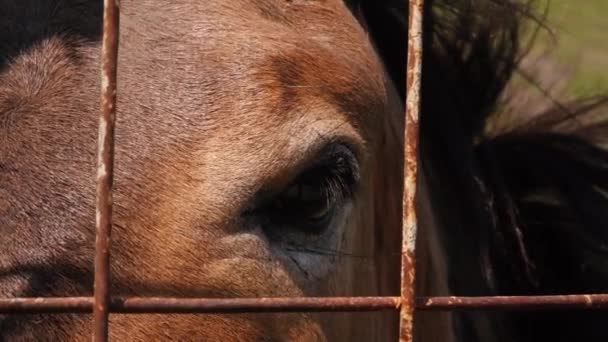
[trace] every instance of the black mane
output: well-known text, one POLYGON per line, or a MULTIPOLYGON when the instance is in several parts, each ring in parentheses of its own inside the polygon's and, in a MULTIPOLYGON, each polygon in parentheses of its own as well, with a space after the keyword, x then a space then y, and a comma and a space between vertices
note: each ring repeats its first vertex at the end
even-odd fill
MULTIPOLYGON (((524 41, 523 28, 544 27, 543 15, 537 13, 538 0, 426 0, 421 127, 421 168, 429 182, 432 203, 439 223, 447 260, 450 295, 477 296, 530 294, 567 294, 604 292, 608 290, 608 268, 604 267, 608 256, 608 151, 594 144, 608 132, 608 110, 601 121, 576 120, 606 103, 605 98, 585 99, 568 104, 572 108, 552 108, 542 113, 534 113, 535 120, 513 124, 510 130, 495 132, 486 130, 488 121, 500 113, 501 95, 525 55, 530 41, 524 41), (577 122, 576 129, 562 129, 571 126, 568 122, 577 122)), ((608 331, 602 326, 608 319, 608 313, 598 312, 496 313, 455 313, 458 341, 608 341, 608 331)), ((407 0, 386 0, 378 2, 369 1, 367 6, 368 20, 379 51, 401 92, 405 94, 404 70, 407 0)))

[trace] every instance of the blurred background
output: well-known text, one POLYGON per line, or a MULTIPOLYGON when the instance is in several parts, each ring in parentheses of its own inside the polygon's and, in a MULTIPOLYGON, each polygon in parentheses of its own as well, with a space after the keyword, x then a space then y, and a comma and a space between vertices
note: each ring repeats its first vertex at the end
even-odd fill
POLYGON ((522 36, 531 41, 528 53, 517 70, 502 96, 502 103, 487 123, 486 132, 491 136, 511 129, 515 124, 520 127, 528 125, 532 130, 543 117, 562 117, 549 125, 557 131, 575 133, 608 148, 608 0, 538 0, 537 5, 537 12, 544 16, 544 26, 539 28, 536 23, 530 22, 522 36), (595 123, 593 131, 579 129, 591 122, 595 123))
POLYGON ((570 79, 565 89, 571 96, 586 97, 608 92, 608 0, 550 0, 540 5, 546 6, 547 22, 549 27, 552 31, 554 37, 549 37, 548 32, 541 32, 535 52, 540 53, 544 49, 548 49, 554 61, 570 74, 570 79))
MULTIPOLYGON (((590 96, 608 92, 608 0, 551 0, 548 9, 548 22, 555 35, 558 44, 553 54, 556 61, 566 67, 571 69, 572 77, 566 86, 567 93, 576 96, 590 96)), ((547 37, 543 37, 544 43, 549 46, 547 37)))

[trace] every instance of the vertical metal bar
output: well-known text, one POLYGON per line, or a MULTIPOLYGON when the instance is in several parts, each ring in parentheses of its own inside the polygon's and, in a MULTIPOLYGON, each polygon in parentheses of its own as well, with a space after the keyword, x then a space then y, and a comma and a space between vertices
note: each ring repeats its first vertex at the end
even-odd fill
POLYGON ((112 221, 112 196, 114 153, 114 129, 116 109, 116 88, 118 41, 119 32, 119 0, 104 0, 103 31, 101 61, 101 110, 99 124, 97 172, 95 267, 93 321, 93 341, 100 342, 108 341, 108 323, 110 304, 109 288, 110 288, 109 252, 112 221))
POLYGON ((415 269, 415 252, 417 228, 417 220, 415 210, 414 201, 416 190, 418 141, 419 137, 419 118, 422 59, 422 44, 423 0, 409 0, 409 17, 407 49, 406 105, 405 114, 404 151, 404 177, 402 226, 402 259, 401 282, 401 295, 402 303, 400 315, 400 342, 413 342, 413 325, 415 304, 414 291, 415 269))

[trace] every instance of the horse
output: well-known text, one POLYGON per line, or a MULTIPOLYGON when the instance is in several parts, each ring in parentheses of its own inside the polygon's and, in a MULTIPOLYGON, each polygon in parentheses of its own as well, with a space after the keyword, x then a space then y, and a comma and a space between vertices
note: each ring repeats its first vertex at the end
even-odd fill
MULTIPOLYGON (((171 2, 121 0, 111 294, 120 296, 175 296, 175 297, 365 296, 399 294, 406 0, 176 0, 171 2)), ((483 130, 518 62, 520 22, 534 17, 529 2, 461 0, 427 1, 423 60, 420 176, 416 203, 420 221, 416 290, 419 295, 474 295, 574 290, 584 292, 600 284, 597 259, 591 259, 586 252, 602 253, 607 154, 591 140, 592 124, 584 130, 561 132, 552 129, 563 116, 560 112, 537 116, 526 128, 494 136, 483 130), (564 171, 557 175, 543 178, 543 171, 559 165, 564 171), (595 275, 579 283, 563 281, 574 275, 595 275), (597 262, 580 270, 581 259, 597 262), (543 243, 551 228, 553 245, 543 243), (566 249, 573 253, 565 256, 556 252, 566 249)), ((0 297, 91 296, 94 225, 94 173, 99 88, 101 2, 88 0, 2 0, 0 13, 0 297)), ((210 315, 179 314, 110 315, 110 337, 115 340, 388 341, 397 338, 397 313, 308 314, 308 313, 210 315)), ((419 341, 520 341, 551 331, 566 316, 558 314, 550 319, 512 314, 417 313, 414 330, 419 341)), ((90 317, 86 314, 0 316, 0 335, 3 340, 82 340, 89 333, 90 317)), ((584 316, 561 326, 561 337, 594 322, 584 316)), ((600 337, 598 328, 585 333, 600 337)))

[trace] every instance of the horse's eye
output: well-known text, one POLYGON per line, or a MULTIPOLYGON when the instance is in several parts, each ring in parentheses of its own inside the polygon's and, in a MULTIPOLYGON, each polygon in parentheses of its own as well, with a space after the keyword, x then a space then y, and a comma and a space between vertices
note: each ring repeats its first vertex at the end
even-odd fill
POLYGON ((333 190, 327 180, 321 179, 320 180, 302 181, 293 184, 285 191, 279 195, 272 205, 272 216, 278 223, 287 224, 304 232, 317 234, 322 232, 329 224, 339 201, 341 201, 341 195, 332 193, 333 190))
POLYGON ((284 233, 286 228, 305 234, 318 235, 324 233, 331 224, 337 213, 352 196, 359 178, 357 161, 352 151, 342 144, 333 144, 323 150, 310 167, 303 172, 284 190, 272 198, 267 204, 264 211, 269 224, 269 233, 272 237, 284 233))

